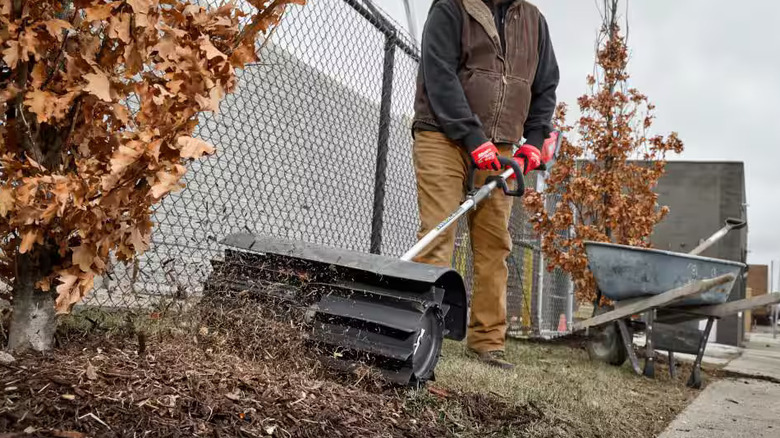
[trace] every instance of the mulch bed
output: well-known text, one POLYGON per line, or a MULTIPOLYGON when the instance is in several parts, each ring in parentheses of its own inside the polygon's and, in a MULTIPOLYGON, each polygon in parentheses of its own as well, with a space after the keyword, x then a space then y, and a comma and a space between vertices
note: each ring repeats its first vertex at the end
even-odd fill
POLYGON ((280 436, 366 436, 419 434, 432 435, 430 431, 403 418, 402 404, 399 399, 370 393, 363 389, 317 379, 313 373, 290 364, 267 362, 249 363, 234 355, 207 353, 183 339, 172 339, 168 342, 151 345, 144 356, 139 356, 131 346, 112 347, 99 341, 83 346, 74 345, 47 357, 28 355, 13 366, 4 368, 0 380, 5 397, 0 429, 51 428, 80 431, 92 436, 143 436, 148 433, 158 436, 266 436, 275 432, 280 436))
POLYGON ((174 328, 143 336, 132 330, 78 333, 64 333, 59 349, 44 355, 34 353, 19 355, 12 364, 0 366, 0 437, 23 436, 79 437, 204 436, 257 437, 264 436, 292 437, 473 436, 522 436, 525 428, 548 421, 538 407, 513 405, 486 395, 405 390, 389 386, 365 369, 346 376, 327 369, 309 357, 294 326, 258 316, 261 309, 248 310, 244 305, 232 309, 218 308, 197 316, 186 329, 174 328))

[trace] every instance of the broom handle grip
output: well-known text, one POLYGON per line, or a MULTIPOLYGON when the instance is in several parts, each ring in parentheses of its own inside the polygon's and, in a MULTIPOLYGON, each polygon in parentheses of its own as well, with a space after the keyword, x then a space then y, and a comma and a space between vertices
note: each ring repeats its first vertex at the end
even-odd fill
MULTIPOLYGON (((499 156, 498 159, 503 168, 510 168, 505 170, 500 175, 487 177, 486 183, 493 181, 497 181, 498 186, 502 188, 506 196, 521 197, 525 194, 525 185, 522 173, 522 169, 515 159, 499 156), (517 187, 515 190, 510 190, 506 182, 511 175, 516 175, 517 187)), ((474 191, 475 167, 472 163, 469 173, 468 193, 472 193, 474 191)))
MULTIPOLYGON (((516 160, 512 158, 499 157, 499 161, 502 165, 510 167, 512 169, 517 181, 517 188, 513 191, 509 190, 504 182, 503 189, 506 196, 521 197, 525 194, 525 185, 522 170, 516 160)), ((502 180, 506 181, 511 175, 504 172, 501 176, 502 180)))

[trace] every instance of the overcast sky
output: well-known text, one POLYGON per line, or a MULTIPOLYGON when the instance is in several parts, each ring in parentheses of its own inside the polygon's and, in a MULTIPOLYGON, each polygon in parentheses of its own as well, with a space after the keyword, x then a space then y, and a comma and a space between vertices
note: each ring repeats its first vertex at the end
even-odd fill
MULTIPOLYGON (((765 0, 730 2, 719 0, 645 0, 628 2, 630 62, 631 84, 647 95, 657 107, 654 133, 664 135, 677 130, 686 145, 684 153, 669 159, 727 161, 745 162, 749 228, 749 263, 767 264, 772 260, 780 260, 780 131, 778 127, 780 115, 780 27, 777 22, 780 12, 780 2, 765 0)), ((576 98, 586 91, 584 77, 593 70, 593 48, 600 20, 596 0, 535 0, 536 4, 547 17, 561 70, 560 100, 570 103, 570 122, 575 115, 576 98)), ((402 0, 375 0, 399 22, 407 25, 402 0)), ((415 8, 418 34, 422 31, 430 0, 411 0, 415 8)))

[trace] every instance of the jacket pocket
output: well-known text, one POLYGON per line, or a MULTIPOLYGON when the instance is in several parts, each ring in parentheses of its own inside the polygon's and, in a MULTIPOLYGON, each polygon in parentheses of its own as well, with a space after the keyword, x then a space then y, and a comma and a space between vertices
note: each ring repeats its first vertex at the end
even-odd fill
POLYGON ((472 111, 479 119, 483 126, 486 135, 490 136, 492 127, 498 110, 501 75, 495 72, 478 68, 465 70, 459 75, 464 92, 472 111))
POLYGON ((503 102, 497 114, 498 119, 497 124, 496 141, 519 142, 523 135, 523 128, 529 111, 531 100, 531 84, 527 79, 516 76, 507 75, 506 80, 503 102))

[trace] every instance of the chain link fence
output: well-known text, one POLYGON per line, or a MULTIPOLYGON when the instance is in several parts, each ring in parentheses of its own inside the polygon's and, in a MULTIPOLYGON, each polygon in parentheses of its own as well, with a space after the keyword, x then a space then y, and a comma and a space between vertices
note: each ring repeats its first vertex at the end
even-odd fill
MULTIPOLYGON (((290 8, 270 40, 259 46, 260 62, 239 72, 237 93, 227 96, 216 115, 202 115, 197 134, 217 147, 216 155, 193 164, 184 181, 187 188, 166 198, 154 211, 155 228, 150 249, 133 265, 114 264, 82 304, 106 308, 152 308, 171 301, 190 302, 196 300, 211 269, 210 260, 220 258, 223 248, 218 242, 229 233, 247 232, 299 240, 357 251, 399 256, 415 243, 418 224, 416 185, 412 160, 411 122, 419 55, 406 31, 368 3, 360 0, 310 0, 306 6, 290 8)), ((571 320, 570 283, 564 274, 548 271, 540 255, 538 238, 532 230, 519 202, 515 202, 511 231, 515 247, 510 259, 508 310, 512 333, 558 334, 560 314, 571 320)), ((471 260, 466 223, 458 223, 454 267, 471 283, 471 260)), ((538 184, 535 175, 526 184, 538 184)))

